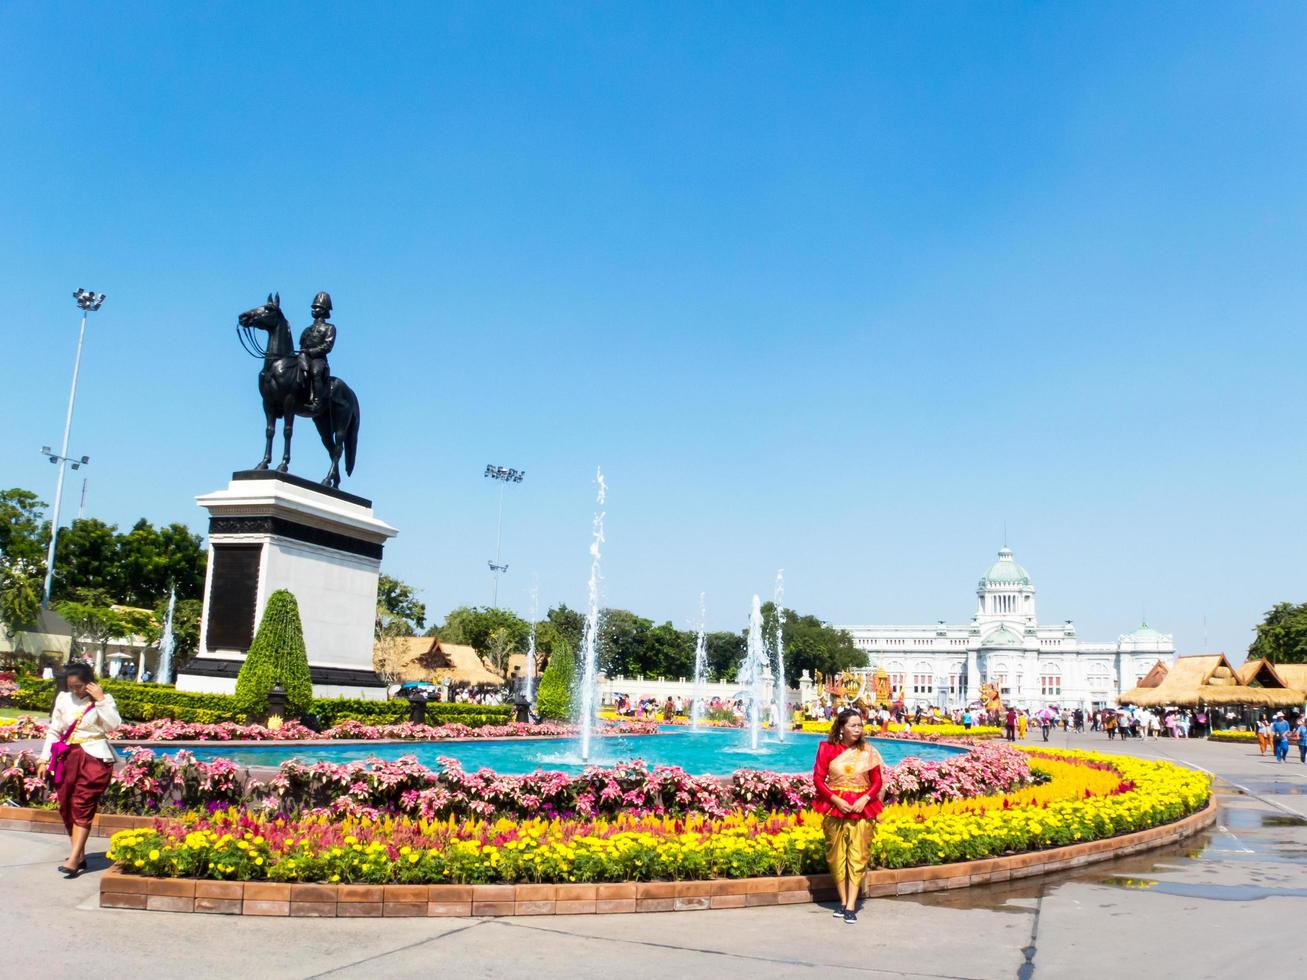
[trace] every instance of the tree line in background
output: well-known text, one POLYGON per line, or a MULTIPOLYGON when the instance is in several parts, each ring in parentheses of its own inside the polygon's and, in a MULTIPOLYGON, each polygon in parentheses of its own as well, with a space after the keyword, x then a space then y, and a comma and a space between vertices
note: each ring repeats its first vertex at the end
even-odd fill
MULTIPOLYGON (((657 624, 628 610, 611 608, 601 611, 597 644, 599 668, 613 675, 677 678, 693 677, 696 631, 678 629, 670 622, 657 624)), ((424 633, 446 642, 473 647, 492 670, 506 675, 511 655, 528 651, 531 624, 509 609, 463 606, 450 611, 439 625, 433 625, 424 633)), ((828 673, 865 665, 867 660, 846 632, 829 627, 816 617, 787 609, 783 633, 787 680, 794 686, 804 670, 828 673)), ((378 637, 415 634, 425 623, 426 611, 410 587, 383 574, 379 591, 378 637)), ((549 610, 536 624, 537 673, 538 677, 552 654, 565 646, 571 655, 580 656, 585 615, 562 604, 549 610)), ((705 635, 709 680, 732 681, 746 651, 747 625, 738 632, 714 631, 705 635)), ((774 644, 776 611, 772 602, 763 606, 764 634, 769 645, 774 644)))
POLYGON ((1262 622, 1255 628, 1256 636, 1247 653, 1250 659, 1265 659, 1275 663, 1307 663, 1307 603, 1295 604, 1287 602, 1280 602, 1267 612, 1262 622))
MULTIPOLYGON (((126 532, 95 518, 78 518, 59 532, 50 605, 73 627, 75 644, 91 643, 103 651, 111 639, 133 635, 142 637, 147 645, 158 645, 171 588, 176 588, 177 605, 174 616, 175 664, 181 664, 194 653, 197 644, 207 553, 201 537, 179 522, 158 528, 142 517, 126 532)), ((14 488, 0 491, 0 620, 11 642, 18 632, 33 628, 37 623, 45 574, 50 528, 45 502, 29 490, 14 488)))
MULTIPOLYGON (((103 648, 114 638, 137 634, 150 646, 158 643, 170 589, 175 586, 178 604, 174 619, 175 663, 182 665, 197 647, 207 553, 201 537, 179 522, 157 528, 142 517, 126 532, 95 518, 80 518, 61 531, 57 544, 51 605, 70 623, 78 641, 103 648)), ((508 609, 461 606, 449 612, 441 624, 427 627, 427 610, 414 587, 383 573, 378 587, 377 640, 383 642, 420 634, 473 647, 492 669, 504 675, 511 655, 527 651, 531 624, 508 609)), ((32 491, 15 488, 0 491, 0 622, 9 638, 37 624, 50 528, 45 503, 32 491)), ((665 622, 658 624, 627 609, 602 609, 598 641, 600 669, 625 676, 692 678, 696 633, 665 622)), ((830 674, 867 664, 849 635, 807 615, 786 608, 784 635, 787 680, 794 686, 804 669, 830 674)), ((1265 614, 1247 655, 1277 663, 1307 663, 1307 603, 1280 602, 1265 614)), ((565 644, 573 657, 580 654, 585 615, 562 604, 550 609, 536 625, 537 675, 542 672, 551 654, 565 644)), ((716 631, 705 634, 709 679, 731 682, 745 654, 747 628, 737 631, 716 631)), ((769 645, 774 644, 776 607, 770 602, 763 606, 764 634, 769 645)))

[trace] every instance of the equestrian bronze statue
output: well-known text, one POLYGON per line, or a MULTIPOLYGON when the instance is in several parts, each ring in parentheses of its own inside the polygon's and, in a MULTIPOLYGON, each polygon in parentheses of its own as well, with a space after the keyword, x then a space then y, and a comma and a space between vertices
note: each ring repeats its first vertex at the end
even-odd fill
POLYGON ((321 484, 336 489, 340 484, 340 459, 344 455, 346 475, 352 475, 356 456, 360 414, 357 396, 343 380, 330 374, 327 357, 336 340, 336 327, 325 320, 332 308, 330 296, 323 291, 314 299, 312 307, 313 323, 302 332, 299 349, 295 349, 289 324, 281 310, 279 294, 269 294, 266 304, 238 315, 238 334, 247 351, 264 360, 257 380, 266 420, 265 454, 255 470, 269 469, 277 419, 283 421, 284 453, 277 472, 288 473, 295 416, 312 418, 332 462, 321 484), (255 329, 268 333, 266 347, 261 346, 254 334, 255 329))

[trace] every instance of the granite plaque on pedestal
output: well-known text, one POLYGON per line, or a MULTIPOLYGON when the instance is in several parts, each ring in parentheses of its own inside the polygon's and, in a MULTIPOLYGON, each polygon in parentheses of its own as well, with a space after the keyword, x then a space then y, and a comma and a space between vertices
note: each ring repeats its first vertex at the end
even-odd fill
POLYGON ((178 674, 177 689, 230 693, 269 596, 278 589, 287 588, 297 599, 316 696, 385 697, 385 685, 371 670, 378 576, 384 545, 398 531, 373 516, 371 501, 276 471, 235 472, 227 489, 198 497, 196 501, 210 513, 209 552, 199 652, 178 674))

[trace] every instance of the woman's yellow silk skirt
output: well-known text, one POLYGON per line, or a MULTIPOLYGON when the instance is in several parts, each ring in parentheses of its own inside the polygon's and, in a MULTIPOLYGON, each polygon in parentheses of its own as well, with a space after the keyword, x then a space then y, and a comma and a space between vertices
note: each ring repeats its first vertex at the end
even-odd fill
POLYGON ((827 816, 823 819, 822 827, 826 843, 826 855, 830 871, 837 881, 860 880, 868 865, 870 854, 870 843, 876 826, 873 820, 843 818, 827 816))

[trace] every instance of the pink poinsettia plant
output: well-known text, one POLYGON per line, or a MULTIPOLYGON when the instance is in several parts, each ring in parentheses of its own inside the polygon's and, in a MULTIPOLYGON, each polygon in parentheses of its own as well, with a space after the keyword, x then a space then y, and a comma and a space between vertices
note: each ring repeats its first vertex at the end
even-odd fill
POLYGON ((47 725, 29 716, 21 716, 8 724, 0 724, 0 743, 6 743, 29 739, 44 739, 47 729, 47 725))
MULTIPOLYGON (((694 776, 676 767, 651 765, 639 760, 608 767, 589 767, 579 774, 540 770, 526 775, 503 775, 488 769, 467 771, 454 759, 442 758, 439 770, 426 767, 410 756, 392 762, 375 759, 345 763, 287 761, 270 780, 260 781, 228 760, 199 761, 186 751, 160 756, 145 748, 130 748, 103 801, 105 812, 150 813, 244 805, 266 812, 365 817, 405 815, 429 820, 474 817, 608 817, 631 813, 661 815, 796 812, 809 808, 815 794, 810 776, 741 769, 729 777, 694 776)), ((964 755, 934 763, 910 757, 889 770, 887 799, 892 802, 953 800, 1011 790, 1034 781, 1024 754, 1008 746, 982 745, 964 755)), ((0 798, 19 805, 42 805, 50 800, 49 786, 35 779, 35 755, 24 751, 15 756, 0 755, 0 798)))
MULTIPOLYGON (((555 723, 488 725, 477 727, 454 723, 433 726, 410 723, 371 725, 354 720, 347 720, 321 732, 315 732, 297 722, 287 722, 278 728, 230 723, 205 724, 159 719, 152 721, 126 723, 115 731, 114 739, 124 741, 300 741, 311 739, 435 741, 439 740, 536 737, 573 737, 577 726, 555 723)), ((595 733, 601 737, 654 734, 658 730, 655 724, 623 723, 599 726, 595 733)))

